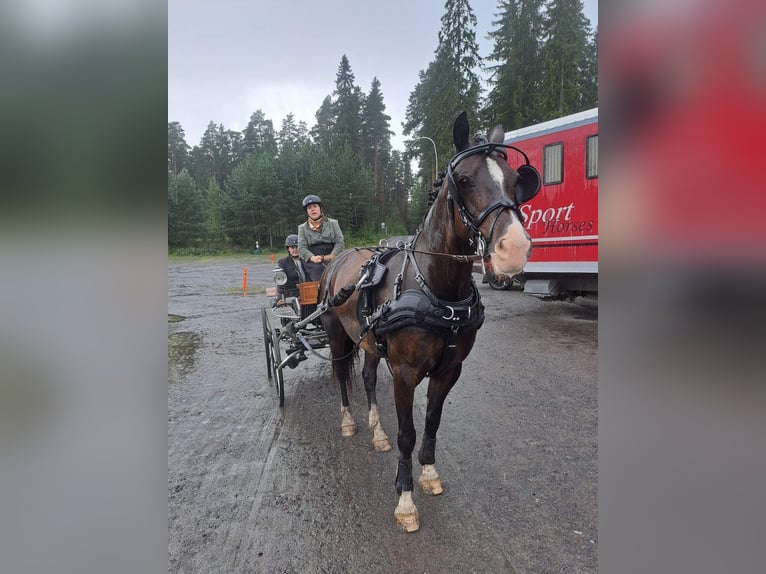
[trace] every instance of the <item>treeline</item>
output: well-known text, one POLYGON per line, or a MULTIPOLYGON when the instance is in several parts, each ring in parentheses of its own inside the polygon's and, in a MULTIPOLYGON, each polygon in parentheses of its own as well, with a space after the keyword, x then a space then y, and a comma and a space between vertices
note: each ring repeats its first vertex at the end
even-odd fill
POLYGON ((426 194, 436 173, 452 154, 451 125, 456 114, 466 109, 474 127, 486 130, 499 123, 510 130, 597 106, 598 102, 598 33, 591 30, 580 0, 499 0, 492 27, 493 52, 485 59, 480 58, 475 35, 476 19, 468 0, 446 0, 434 59, 419 75, 419 81, 411 93, 402 132, 411 138, 405 151, 391 150, 390 116, 386 114, 381 84, 375 77, 366 93, 356 83, 348 58, 343 54, 337 72, 334 92, 321 102, 311 128, 288 113, 278 131, 261 110, 255 111, 241 133, 210 122, 198 146, 190 147, 179 122, 168 122, 168 240, 171 251, 182 248, 200 250, 252 249, 254 245, 281 247, 285 235, 293 233, 304 216, 300 200, 309 193, 320 195, 349 237, 362 239, 373 235, 385 221, 388 235, 412 233, 426 210, 426 194), (412 174, 409 160, 419 157, 419 172, 412 174), (480 73, 486 73, 487 93, 483 95, 480 73), (434 145, 441 165, 435 166, 434 145))

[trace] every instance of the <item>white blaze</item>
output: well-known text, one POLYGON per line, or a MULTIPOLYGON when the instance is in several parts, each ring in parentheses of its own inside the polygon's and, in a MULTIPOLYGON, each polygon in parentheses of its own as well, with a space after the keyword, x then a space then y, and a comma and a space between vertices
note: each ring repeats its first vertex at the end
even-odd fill
POLYGON ((502 170, 498 164, 496 160, 488 157, 486 161, 488 168, 488 170, 492 178, 497 184, 501 190, 504 189, 504 175, 502 170))
MULTIPOLYGON (((503 274, 512 275, 522 271, 527 258, 531 243, 528 235, 515 214, 510 212, 511 223, 505 229, 500 231, 505 233, 496 241, 492 254, 492 263, 496 271, 503 274)), ((495 182, 504 190, 504 174, 496 160, 487 157, 486 161, 489 174, 495 182)))

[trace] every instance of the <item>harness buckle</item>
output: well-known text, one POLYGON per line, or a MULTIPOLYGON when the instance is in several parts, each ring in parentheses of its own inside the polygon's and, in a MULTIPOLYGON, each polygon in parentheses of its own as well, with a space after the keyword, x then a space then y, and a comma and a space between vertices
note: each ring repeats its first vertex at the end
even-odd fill
POLYGON ((393 288, 394 294, 394 300, 397 300, 399 298, 401 291, 401 285, 403 278, 403 272, 400 272, 397 276, 394 282, 394 290, 393 288))
POLYGON ((455 311, 453 307, 446 304, 445 308, 449 311, 449 315, 443 315, 442 319, 451 320, 455 319, 455 311))
POLYGON ((477 239, 477 246, 476 250, 477 254, 483 258, 486 253, 486 242, 482 234, 479 232, 477 239))

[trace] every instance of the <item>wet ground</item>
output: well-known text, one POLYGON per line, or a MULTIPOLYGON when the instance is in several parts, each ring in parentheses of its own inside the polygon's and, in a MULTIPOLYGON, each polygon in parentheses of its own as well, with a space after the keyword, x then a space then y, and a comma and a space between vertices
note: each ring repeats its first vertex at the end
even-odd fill
MULTIPOLYGON (((414 491, 422 528, 408 535, 395 528, 396 423, 390 373, 383 362, 379 367, 378 397, 383 424, 395 447, 387 453, 375 453, 366 426, 366 396, 358 374, 350 402, 360 432, 348 439, 340 436, 340 394, 332 384, 329 364, 314 356, 286 372, 285 408, 279 409, 273 384, 267 379, 260 309, 266 298, 262 291, 271 285, 271 264, 257 265, 246 258, 221 262, 168 265, 168 499, 169 571, 176 573, 428 572, 595 573, 597 569, 597 308, 566 302, 543 302, 516 291, 498 291, 479 285, 487 315, 459 381, 448 398, 437 440, 436 465, 445 487, 444 495, 433 497, 414 491), (248 296, 242 296, 242 269, 248 267, 248 296)), ((422 435, 426 381, 417 390, 415 408, 416 430, 422 435)), ((414 459, 413 474, 417 480, 421 467, 414 459)))

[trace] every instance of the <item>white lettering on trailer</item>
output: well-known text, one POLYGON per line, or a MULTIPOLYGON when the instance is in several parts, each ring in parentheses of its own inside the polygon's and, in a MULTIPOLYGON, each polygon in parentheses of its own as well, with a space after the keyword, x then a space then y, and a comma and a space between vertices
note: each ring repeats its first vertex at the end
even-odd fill
POLYGON ((528 230, 534 224, 539 222, 546 223, 553 221, 567 221, 571 220, 572 209, 575 207, 573 202, 568 205, 560 207, 557 209, 552 207, 545 209, 533 209, 527 204, 521 206, 521 210, 527 221, 525 226, 528 230))

